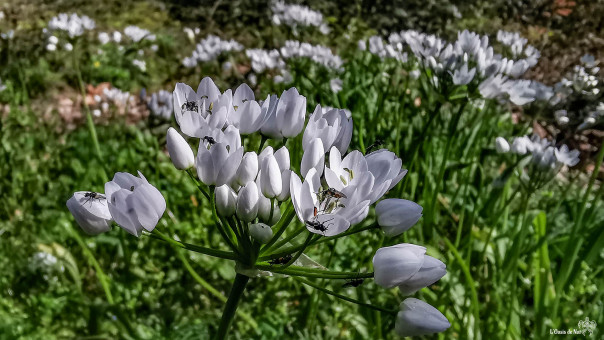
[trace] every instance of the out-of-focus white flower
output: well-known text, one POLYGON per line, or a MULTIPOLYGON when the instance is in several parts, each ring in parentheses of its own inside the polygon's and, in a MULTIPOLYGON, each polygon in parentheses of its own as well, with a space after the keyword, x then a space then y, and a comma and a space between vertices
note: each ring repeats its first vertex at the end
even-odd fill
POLYGON ((291 27, 295 29, 298 27, 317 27, 322 34, 328 34, 330 30, 323 18, 323 16, 320 12, 312 10, 311 8, 305 6, 294 4, 287 4, 282 1, 273 1, 271 5, 271 9, 273 13, 272 20, 274 24, 279 25, 283 24, 291 27))
POLYGON ((57 37, 53 35, 48 38, 48 42, 51 44, 55 44, 54 45, 58 44, 59 41, 57 37))
POLYGON ((113 219, 109 211, 105 195, 94 192, 87 192, 81 191, 76 193, 68 200, 66 204, 79 226, 89 235, 96 235, 110 230, 110 226, 113 219))
POLYGON ((579 157, 580 153, 579 150, 569 150, 568 146, 564 144, 559 148, 554 150, 555 156, 557 161, 561 163, 572 167, 579 163, 579 157))
POLYGON ((401 303, 400 308, 395 324, 395 330, 398 335, 404 337, 419 336, 442 332, 449 328, 450 324, 445 316, 435 308, 420 300, 413 298, 407 298, 401 303))
POLYGON ((72 38, 83 35, 85 31, 91 30, 95 28, 95 23, 92 19, 85 15, 81 16, 74 13, 71 14, 61 13, 55 17, 51 18, 48 24, 48 31, 65 31, 72 38))
POLYGON ((460 68, 455 70, 455 71, 452 75, 453 83, 457 85, 465 85, 471 82, 474 77, 476 71, 475 67, 468 71, 468 66, 467 64, 463 64, 460 68))
POLYGON ((304 42, 288 40, 280 50, 282 58, 286 59, 293 58, 309 58, 313 61, 330 69, 340 71, 342 67, 343 63, 342 59, 333 53, 330 48, 320 45, 314 45, 304 42))
POLYGON ((378 203, 375 209, 378 223, 387 236, 392 237, 399 235, 414 226, 421 217, 423 208, 416 203, 408 200, 400 199, 386 199, 378 203))
POLYGON ((497 152, 500 153, 506 153, 510 151, 510 146, 506 139, 505 139, 502 137, 497 137, 495 140, 495 147, 497 152))
POLYGON ((341 91, 343 87, 343 81, 339 78, 335 78, 331 80, 330 81, 330 88, 332 92, 337 93, 341 91))
POLYGON ((104 45, 110 42, 111 40, 111 38, 107 32, 100 32, 98 35, 98 39, 100 43, 104 45))
POLYGON ((224 40, 214 35, 209 35, 200 41, 197 45, 191 56, 183 60, 183 64, 187 67, 193 67, 199 63, 214 60, 223 53, 227 52, 243 50, 243 46, 234 40, 224 40))
POLYGON ((119 43, 121 42, 122 36, 121 32, 117 31, 114 31, 112 34, 112 38, 114 42, 119 43))
POLYGON ((146 40, 153 41, 156 39, 156 36, 152 34, 151 33, 150 31, 133 25, 129 25, 131 26, 127 26, 124 30, 124 34, 134 42, 138 42, 144 39, 146 40))
POLYGON ((267 70, 281 70, 285 68, 285 63, 280 54, 278 50, 247 49, 245 52, 247 57, 251 60, 251 65, 254 72, 261 73, 267 70))
POLYGON ((155 116, 165 120, 169 120, 173 112, 173 102, 172 93, 164 90, 161 90, 152 94, 150 99, 147 104, 147 106, 151 113, 155 116))
POLYGON ((117 172, 114 177, 113 180, 105 184, 105 194, 107 198, 109 212, 118 225, 133 235, 139 237, 143 229, 150 231, 154 229, 166 208, 166 203, 164 198, 160 192, 146 180, 146 178, 139 172, 139 178, 127 173, 117 172))
POLYGON ((147 71, 146 70, 146 62, 144 60, 134 59, 133 61, 132 59, 132 64, 137 67, 143 72, 147 71))
POLYGON ((191 148, 187 142, 174 128, 171 127, 168 129, 166 141, 169 154, 172 161, 175 167, 180 170, 185 170, 195 165, 195 158, 193 152, 191 148))
POLYGON ((47 52, 48 51, 56 51, 56 45, 52 44, 50 44, 46 45, 47 52))

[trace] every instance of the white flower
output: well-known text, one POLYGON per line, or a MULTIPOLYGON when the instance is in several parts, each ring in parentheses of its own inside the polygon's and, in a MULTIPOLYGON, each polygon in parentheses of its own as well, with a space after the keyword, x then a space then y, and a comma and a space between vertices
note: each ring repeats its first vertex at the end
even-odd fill
POLYGON ((87 234, 96 235, 110 230, 110 226, 113 219, 109 211, 106 197, 101 194, 93 192, 75 192, 73 196, 68 200, 66 204, 78 224, 87 234))
POLYGON ((233 103, 229 98, 230 92, 222 96, 216 86, 210 78, 206 77, 200 83, 197 92, 193 91, 191 87, 183 83, 177 84, 173 93, 173 105, 176 121, 180 126, 182 132, 191 137, 202 138, 211 134, 213 130, 222 129, 227 121, 228 109, 232 109, 228 104, 233 103), (218 105, 219 98, 223 98, 224 105, 218 105))
POLYGON ((426 248, 411 244, 400 244, 392 246, 378 249, 373 259, 374 273, 375 283, 385 288, 392 288, 402 284, 419 272, 424 262, 426 248))
POLYGON ((455 70, 455 71, 452 75, 453 83, 457 85, 465 85, 471 82, 474 77, 476 71, 475 67, 468 71, 468 67, 467 63, 463 64, 461 68, 455 70))
POLYGON ((215 189, 215 201, 217 213, 222 216, 231 216, 235 214, 236 205, 237 199, 237 195, 232 188, 225 184, 225 185, 220 186, 215 189))
POLYGON ((323 16, 320 12, 312 10, 311 8, 305 6, 294 4, 287 4, 282 1, 274 1, 271 5, 271 9, 273 13, 272 19, 274 24, 279 25, 284 24, 295 29, 299 26, 304 27, 312 26, 318 28, 322 34, 329 34, 329 28, 323 18, 323 16))
POLYGON ((166 142, 169 154, 172 161, 175 167, 180 170, 185 170, 195 165, 195 158, 193 152, 191 148, 187 142, 174 128, 170 127, 167 133, 166 142))
POLYGON ((196 166, 199 179, 206 185, 214 185, 219 186, 232 183, 243 156, 243 149, 238 131, 233 126, 229 126, 223 134, 219 129, 218 131, 221 137, 213 137, 218 141, 213 144, 203 140, 200 141, 199 147, 196 159, 196 166))
POLYGON ((155 227, 166 208, 166 203, 164 198, 160 192, 146 180, 146 178, 139 172, 139 178, 127 173, 117 172, 114 177, 113 180, 105 184, 105 193, 107 198, 109 211, 115 222, 124 229, 133 235, 139 237, 143 229, 151 232, 155 227))
POLYGON ((253 221, 257 217, 258 211, 258 204, 260 196, 257 186, 255 182, 249 182, 239 191, 237 199, 236 208, 236 213, 238 217, 244 221, 249 222, 253 221))
POLYGON ((580 153, 579 150, 569 150, 568 146, 564 144, 558 149, 554 149, 555 156, 557 161, 561 163, 572 167, 579 163, 579 157, 580 153))
POLYGON ((255 240, 262 244, 269 242, 272 237, 273 233, 272 229, 267 225, 262 223, 257 223, 255 224, 251 224, 249 227, 250 234, 254 240, 255 240))
POLYGON ((337 93, 341 91, 343 87, 343 81, 339 78, 333 78, 335 79, 331 79, 329 84, 332 91, 332 92, 337 93))
POLYGON ((261 221, 268 223, 271 225, 273 225, 278 222, 281 216, 279 207, 276 203, 274 204, 271 203, 271 199, 267 198, 263 195, 260 194, 258 202, 258 216, 261 221), (272 211, 272 217, 271 214, 271 209, 272 211), (271 208, 272 205, 272 210, 271 208))
POLYGON ((278 50, 247 49, 245 52, 247 57, 251 60, 251 65, 254 72, 261 73, 267 70, 281 70, 285 69, 286 65, 280 54, 278 50))
POLYGON ((290 138, 296 137, 301 132, 304 126, 306 111, 306 98, 298 93, 297 88, 291 88, 288 90, 284 91, 279 99, 276 99, 276 96, 271 96, 270 100, 265 101, 262 106, 262 110, 267 110, 267 119, 260 130, 263 135, 276 139, 285 137, 290 138))
POLYGON ((495 147, 497 152, 500 153, 506 153, 510 151, 510 146, 506 139, 502 137, 497 137, 495 140, 495 147))
POLYGON ((198 63, 214 60, 223 53, 233 51, 241 51, 244 46, 233 40, 224 40, 214 35, 209 35, 200 41, 197 45, 191 56, 182 61, 186 67, 193 67, 198 63))
POLYGON ((51 52, 56 50, 56 45, 52 44, 48 44, 46 47, 47 51, 51 51, 51 52))
POLYGON ((408 200, 400 199, 387 199, 379 202, 376 206, 376 213, 378 223, 387 236, 392 237, 399 235, 412 227, 421 218, 423 208, 416 203, 408 200))
POLYGON ((426 335, 434 333, 442 332, 450 327, 450 324, 445 316, 441 313, 437 309, 422 301, 414 298, 408 298, 401 303, 399 312, 395 324, 395 331, 399 336, 406 337, 426 335))
POLYGON ((48 40, 49 43, 54 45, 58 44, 59 41, 57 37, 53 35, 49 37, 48 40))
POLYGON ((514 154, 523 155, 527 153, 527 148, 528 146, 531 142, 529 138, 525 136, 521 136, 523 137, 515 137, 512 143, 511 150, 514 154))
POLYGON ((322 142, 325 151, 329 150, 332 146, 336 146, 341 153, 345 153, 349 146, 352 137, 353 127, 353 123, 350 114, 346 110, 338 109, 331 109, 327 110, 318 105, 311 116, 304 132, 302 144, 304 151, 314 138, 320 138, 322 142))
POLYGON ((161 90, 152 94, 147 106, 151 113, 155 116, 165 120, 169 120, 173 112, 173 102, 172 93, 164 90, 161 90))
POLYGON ((322 142, 320 138, 313 138, 309 143, 309 145, 303 154, 300 167, 300 171, 302 176, 306 176, 310 169, 313 169, 318 172, 318 175, 321 176, 323 172, 325 155, 325 150, 322 142))
POLYGON ((132 25, 131 26, 127 26, 124 30, 124 34, 129 37, 129 38, 135 42, 138 42, 144 39, 147 40, 153 41, 156 39, 155 35, 151 34, 148 30, 132 25))
POLYGON ((98 35, 98 39, 101 44, 104 45, 111 41, 111 38, 107 32, 100 32, 98 35))
POLYGON ((264 107, 260 107, 259 103, 255 101, 255 97, 251 88, 246 84, 241 84, 236 90, 232 100, 232 110, 230 107, 228 111, 227 123, 233 125, 239 129, 241 134, 245 135, 257 132, 265 123, 268 117, 268 111, 264 107))

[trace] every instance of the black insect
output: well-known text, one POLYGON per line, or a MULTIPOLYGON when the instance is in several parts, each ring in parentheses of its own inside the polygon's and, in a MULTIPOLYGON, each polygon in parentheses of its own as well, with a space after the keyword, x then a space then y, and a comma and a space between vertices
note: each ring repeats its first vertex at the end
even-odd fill
POLYGON ((320 231, 325 235, 325 231, 329 230, 328 229, 328 226, 325 225, 325 223, 331 221, 332 219, 322 222, 317 221, 315 216, 315 220, 314 221, 310 221, 310 220, 305 221, 305 224, 315 230, 320 231))
POLYGON ((384 144, 384 141, 380 139, 376 139, 374 143, 368 146, 366 150, 366 153, 370 153, 372 149, 376 148, 384 144))
POLYGON ((84 204, 90 202, 92 205, 92 201, 96 199, 100 201, 107 198, 105 196, 99 193, 95 192, 88 192, 83 196, 87 198, 87 199, 84 203, 84 204))
POLYGON ((282 257, 277 258, 269 261, 269 264, 272 265, 281 265, 286 264, 293 258, 291 254, 290 255, 286 255, 282 257))
POLYGON ((197 102, 195 101, 188 101, 187 97, 186 99, 185 97, 186 102, 182 104, 181 109, 183 111, 193 111, 198 112, 199 110, 199 106, 197 102))
POLYGON ((351 280, 347 280, 347 282, 342 286, 343 288, 352 287, 357 287, 361 285, 364 281, 364 279, 349 279, 351 280))
POLYGON ((202 138, 202 141, 208 141, 206 142, 210 145, 212 145, 216 144, 216 140, 212 137, 210 136, 206 136, 202 138))

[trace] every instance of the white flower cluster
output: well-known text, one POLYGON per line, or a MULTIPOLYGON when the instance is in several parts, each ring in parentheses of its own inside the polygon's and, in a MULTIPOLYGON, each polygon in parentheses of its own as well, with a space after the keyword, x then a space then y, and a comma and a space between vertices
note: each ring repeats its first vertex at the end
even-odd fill
MULTIPOLYGON (((535 100, 536 91, 530 80, 514 79, 521 76, 536 63, 539 52, 528 48, 530 57, 516 60, 503 57, 499 54, 495 54, 487 36, 482 36, 466 30, 458 33, 458 39, 454 42, 450 43, 435 36, 415 31, 409 30, 391 34, 386 45, 379 37, 371 37, 369 43, 369 51, 383 58, 387 57, 405 61, 408 57, 403 53, 407 50, 411 51, 422 67, 430 68, 439 76, 450 76, 454 85, 477 85, 480 93, 484 98, 493 98, 508 97, 511 102, 517 105, 523 105, 535 100)), ((366 50, 366 44, 360 41, 359 47, 366 50)), ((439 85, 439 78, 434 78, 435 84, 439 85)))
POLYGON ((583 130, 592 127, 599 121, 604 119, 604 94, 601 90, 603 85, 598 76, 599 69, 598 62, 592 55, 584 55, 581 59, 581 65, 576 65, 569 74, 554 86, 553 90, 554 94, 549 100, 549 104, 556 109, 554 117, 559 126, 570 126, 579 130, 583 130))
POLYGON ((141 28, 137 26, 131 25, 132 26, 127 26, 124 30, 124 35, 125 35, 133 41, 138 42, 144 39, 144 40, 155 41, 156 37, 154 34, 153 34, 148 30, 141 28))
POLYGON ((320 45, 314 45, 304 42, 288 40, 283 47, 280 48, 281 57, 285 59, 294 58, 308 58, 315 62, 324 66, 329 69, 332 69, 338 71, 342 71, 343 60, 337 55, 333 54, 330 48, 320 45))
POLYGON ((243 50, 243 46, 234 40, 224 40, 214 35, 209 35, 200 41, 197 45, 191 56, 183 59, 183 66, 190 68, 194 67, 199 63, 214 60, 224 52, 239 51, 243 50))
POLYGON ((368 46, 366 40, 360 40, 358 43, 358 48, 364 51, 368 48, 369 52, 381 58, 381 59, 390 58, 395 59, 403 63, 407 62, 408 58, 407 52, 403 50, 404 47, 402 42, 397 40, 396 35, 391 35, 391 42, 386 43, 382 38, 376 35, 377 36, 371 36, 368 40, 368 46))
POLYGON ((161 90, 152 94, 150 98, 146 103, 148 108, 152 115, 160 118, 164 120, 170 120, 173 110, 173 103, 172 92, 161 90))
POLYGON ((273 70, 271 69, 281 70, 285 69, 286 65, 284 60, 283 60, 279 51, 275 49, 271 50, 255 49, 246 49, 245 53, 247 57, 251 60, 251 65, 253 70, 257 73, 261 73, 267 70, 273 70))
POLYGON ((114 88, 104 88, 102 95, 96 95, 93 97, 96 108, 93 108, 92 112, 94 116, 99 117, 103 113, 107 114, 111 106, 114 106, 119 114, 125 114, 128 107, 132 107, 136 105, 135 98, 129 92, 123 91, 117 88, 113 87, 114 88))
POLYGON ((196 41, 195 40, 195 37, 200 34, 201 30, 202 29, 198 28, 193 29, 188 27, 184 27, 186 28, 183 28, 183 31, 186 35, 188 39, 192 42, 196 41))
POLYGON ((68 34, 70 38, 81 36, 86 31, 91 30, 95 28, 95 21, 87 16, 84 15, 80 16, 75 13, 70 14, 62 13, 57 16, 52 18, 51 19, 48 24, 48 31, 64 31, 68 34))
POLYGON ((519 33, 515 32, 510 32, 499 30, 496 36, 497 41, 503 45, 509 47, 513 57, 516 58, 522 55, 526 56, 526 60, 531 67, 537 64, 538 60, 540 57, 540 52, 533 46, 528 44, 528 39, 521 37, 519 33))
MULTIPOLYGON (((46 50, 50 52, 55 52, 58 48, 59 42, 59 38, 53 35, 52 35, 48 37, 48 42, 46 46, 46 50)), ((73 50, 73 46, 71 43, 67 42, 62 45, 63 49, 67 51, 71 51, 73 50)))
POLYGON ((293 28, 295 33, 297 28, 298 27, 317 27, 321 33, 328 34, 330 30, 321 13, 305 6, 294 4, 287 4, 282 1, 274 1, 271 5, 271 7, 273 14, 272 20, 275 25, 281 25, 283 24, 293 28))
MULTIPOLYGON (((170 158, 177 169, 195 171, 200 182, 210 189, 207 195, 221 220, 236 221, 240 236, 265 244, 273 239, 272 226, 281 220, 281 204, 294 206, 284 223, 290 224, 294 214, 308 231, 307 240, 342 234, 353 225, 361 223, 368 216, 370 206, 379 201, 375 208, 378 224, 387 236, 397 236, 415 225, 422 215, 422 207, 413 202, 401 199, 380 199, 408 173, 402 167, 402 160, 384 148, 365 155, 358 151, 347 152, 352 138, 353 122, 349 111, 317 106, 306 124, 306 99, 294 88, 284 91, 280 97, 271 94, 263 101, 257 100, 249 85, 242 84, 233 92, 230 88, 222 93, 210 78, 203 78, 196 91, 186 84, 178 83, 173 93, 173 107, 176 120, 184 134, 200 140, 196 156, 188 143, 174 128, 168 128, 166 141, 170 158), (302 133, 302 155, 298 174, 291 168, 290 153, 283 140, 293 139, 302 133), (259 132, 263 137, 258 152, 246 150, 241 136, 259 132), (277 151, 270 146, 262 147, 268 138, 284 144, 277 151)), ((152 231, 166 208, 164 197, 139 173, 140 177, 118 172, 112 181, 105 184, 105 194, 90 192, 78 192, 66 203, 76 220, 87 233, 96 234, 107 231, 112 220, 132 234, 139 236, 143 230, 152 231)), ((375 283, 386 288, 398 287, 402 295, 409 295, 436 282, 446 274, 446 266, 437 259, 426 255, 426 248, 409 243, 378 249, 373 259, 375 283)), ((402 336, 421 335, 444 331, 451 325, 438 310, 417 299, 410 298, 403 301, 395 326, 397 333, 402 336)))
POLYGON ((579 150, 569 150, 568 146, 564 144, 560 148, 556 148, 553 143, 544 138, 543 139, 536 135, 530 137, 526 136, 516 137, 512 140, 511 146, 503 137, 499 137, 495 140, 497 152, 504 153, 510 152, 519 155, 530 155, 530 161, 539 171, 553 171, 557 172, 563 165, 574 166, 579 162, 579 150))
POLYGON ((115 31, 111 33, 104 32, 100 32, 98 35, 98 39, 101 44, 104 45, 110 42, 116 43, 119 44, 122 40, 122 33, 118 31, 115 31))

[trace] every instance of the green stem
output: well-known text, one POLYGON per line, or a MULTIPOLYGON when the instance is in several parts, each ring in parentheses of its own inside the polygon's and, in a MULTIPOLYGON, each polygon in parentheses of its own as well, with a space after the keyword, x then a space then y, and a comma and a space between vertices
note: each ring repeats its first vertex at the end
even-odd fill
POLYGON ((280 237, 285 231, 288 225, 290 224, 291 220, 295 214, 294 206, 290 203, 285 212, 281 218, 274 227, 277 231, 268 243, 262 248, 260 252, 261 254, 267 250, 271 248, 274 243, 277 242, 280 237))
POLYGON ((144 235, 167 242, 177 247, 183 248, 187 250, 219 258, 231 260, 237 260, 238 256, 234 253, 200 246, 177 241, 171 238, 155 229, 152 233, 144 235))
MULTIPOLYGON (((178 257, 181 261, 187 270, 197 283, 198 283, 214 296, 224 303, 227 303, 227 298, 201 277, 194 269, 183 253, 177 249, 175 249, 178 257)), ((248 314, 242 311, 237 311, 237 314, 245 320, 252 328, 256 329, 258 326, 254 319, 248 314)))
POLYGON ((290 266, 287 268, 283 269, 279 266, 257 264, 255 267, 258 269, 294 276, 299 276, 320 278, 331 279, 346 279, 369 278, 373 278, 374 274, 373 272, 368 273, 348 272, 337 272, 326 270, 308 268, 304 267, 294 266, 290 266))
POLYGON ((78 244, 79 244, 90 263, 95 269, 95 272, 99 280, 107 298, 107 302, 111 305, 115 304, 113 298, 109 285, 109 280, 96 259, 88 247, 76 231, 72 230, 72 234, 78 244))
POLYGON ((234 253, 241 254, 237 246, 233 242, 230 237, 226 234, 226 228, 223 224, 222 220, 218 216, 216 208, 215 197, 215 187, 210 185, 210 198, 212 213, 216 223, 217 228, 224 240, 228 245, 234 253))
MULTIPOLYGON (((375 223, 368 226, 350 230, 340 234, 328 237, 323 237, 310 243, 309 246, 326 242, 348 236, 357 233, 368 230, 374 229, 380 227, 375 223)), ((264 261, 273 259, 281 257, 295 252, 300 250, 304 245, 295 245, 282 249, 278 253, 274 253, 260 257, 259 260, 264 261)), ((273 248, 279 249, 277 246, 273 248)))
POLYGON ((211 200, 209 195, 204 188, 194 176, 193 171, 192 169, 187 169, 186 171, 187 173, 191 179, 195 184, 199 190, 206 198, 206 199, 211 200))
POLYGON ((247 276, 238 273, 236 276, 223 312, 218 331, 214 339, 219 340, 226 339, 227 334, 236 311, 246 286, 250 278, 247 276))
POLYGON ((358 305, 389 314, 395 315, 399 312, 395 310, 391 310, 372 305, 340 294, 334 292, 324 288, 308 280, 299 278, 294 278, 295 280, 314 288, 326 294, 334 296, 338 298, 358 305))

